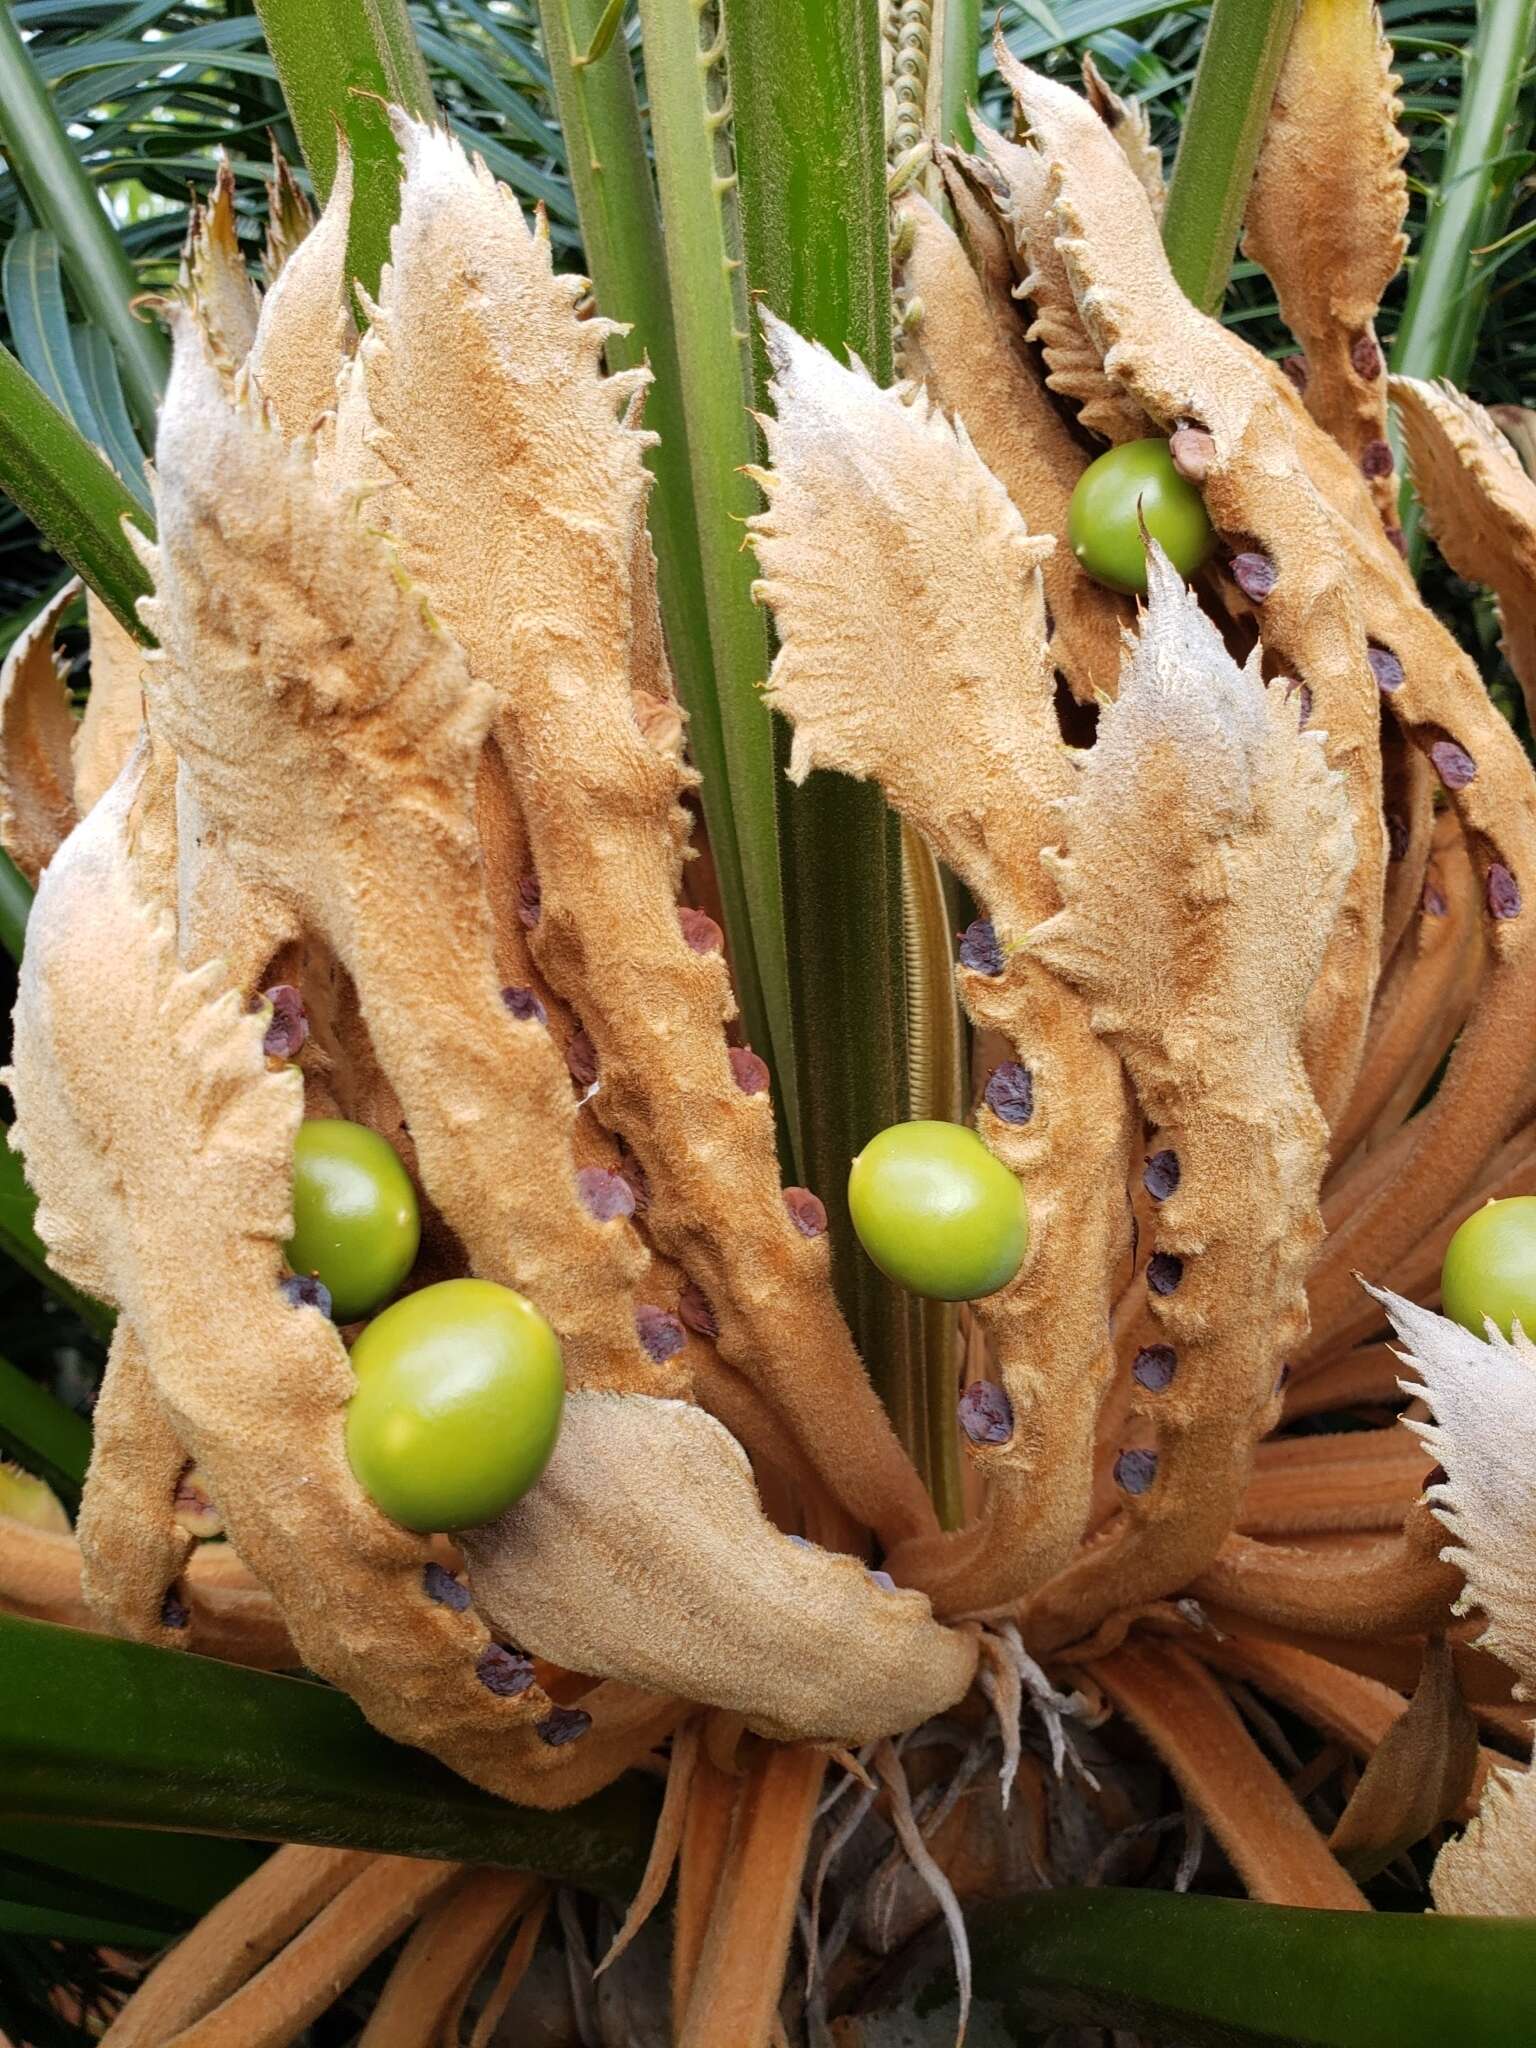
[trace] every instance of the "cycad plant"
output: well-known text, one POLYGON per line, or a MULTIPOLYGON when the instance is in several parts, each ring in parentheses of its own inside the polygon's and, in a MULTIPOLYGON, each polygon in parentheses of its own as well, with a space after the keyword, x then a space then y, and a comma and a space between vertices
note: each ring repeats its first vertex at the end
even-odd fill
MULTIPOLYGON (((1535 1353, 1531 1011, 1536 782, 1513 726, 1413 581, 1410 500, 1453 569, 1494 591, 1513 675, 1536 690, 1536 490, 1502 429, 1450 384, 1390 373, 1376 310, 1401 261, 1407 196, 1391 50, 1367 4, 1217 5, 1170 191, 1142 114, 1089 65, 1082 94, 996 47, 1007 118, 968 109, 978 32, 965 6, 642 0, 644 120, 620 6, 553 0, 540 11, 590 279, 562 270, 550 228, 442 123, 404 10, 264 4, 260 17, 323 211, 276 170, 262 290, 239 249, 233 173, 220 172, 157 306, 173 349, 145 503, 12 362, 3 481, 90 586, 91 691, 78 721, 53 646, 73 585, 16 642, 0 693, 0 838, 37 895, 27 922, 10 1081, 23 1171, 6 1232, 111 1339, 77 1519, 22 1488, 0 1528, 4 1712, 13 1928, 144 1950, 177 1907, 66 1851, 59 1821, 180 1826, 287 1844, 246 1874, 196 1865, 212 1908, 110 2018, 114 2044, 294 2042, 360 1977, 350 2034, 370 2047, 463 2038, 856 2043, 964 2031, 977 1990, 1004 2026, 1099 2025, 1172 2041, 1523 2041, 1535 2015, 1536 1860, 1527 1757, 1535 1353), (1240 221, 1300 349, 1282 368, 1213 318, 1240 221), (1229 1874, 1254 1903, 1172 1897, 1229 1874)), ((5 1433, 69 1495, 79 1432, 24 1380, 5 1433)), ((1509 144, 1534 7, 1520 6, 1515 63, 1489 118, 1509 144)), ((1509 147, 1474 169, 1485 226, 1509 147)))

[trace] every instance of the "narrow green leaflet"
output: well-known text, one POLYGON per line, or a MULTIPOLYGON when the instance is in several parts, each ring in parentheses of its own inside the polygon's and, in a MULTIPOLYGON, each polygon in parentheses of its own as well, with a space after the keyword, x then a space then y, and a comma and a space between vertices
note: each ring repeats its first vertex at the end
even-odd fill
POLYGON ((0 1819, 92 1822, 340 1846, 538 1871, 612 1898, 628 1898, 643 1871, 658 1809, 658 1794, 650 1782, 629 1777, 580 1805, 553 1814, 521 1809, 480 1791, 428 1756, 393 1744, 370 1728, 348 1696, 319 1683, 247 1670, 204 1658, 0 1614, 0 1819))
POLYGON ((70 1512, 77 1508, 91 1448, 91 1432, 89 1424, 4 1358, 0 1356, 0 1452, 47 1482, 70 1512))
POLYGON ((56 238, 45 231, 27 230, 12 236, 0 261, 0 286, 16 352, 25 368, 56 407, 66 414, 87 440, 98 446, 104 440, 75 360, 63 290, 60 254, 56 238))
POLYGON ((71 328, 71 342, 79 375, 101 434, 101 447, 122 481, 148 513, 151 504, 142 451, 129 417, 115 357, 109 339, 97 328, 79 323, 71 328))
POLYGON ((12 959, 19 962, 23 951, 26 927, 33 898, 31 885, 15 866, 8 855, 0 850, 0 944, 12 959))
POLYGON ((168 345, 157 327, 138 318, 130 304, 138 287, 127 254, 66 130, 67 113, 53 101, 44 78, 31 60, 10 9, 0 9, 0 135, 36 218, 56 235, 79 300, 94 322, 110 336, 120 358, 126 390, 141 428, 152 431, 168 363, 168 345))
POLYGON ((25 1179, 22 1159, 7 1144, 8 1126, 0 1122, 0 1249, 78 1313, 89 1329, 104 1339, 109 1336, 115 1319, 111 1310, 77 1291, 48 1265, 45 1249, 35 1229, 36 1198, 25 1179))
POLYGON ((121 529, 125 517, 144 530, 151 523, 136 499, 8 351, 0 348, 0 486, 131 632, 144 637, 134 609, 137 598, 148 591, 148 577, 121 529))

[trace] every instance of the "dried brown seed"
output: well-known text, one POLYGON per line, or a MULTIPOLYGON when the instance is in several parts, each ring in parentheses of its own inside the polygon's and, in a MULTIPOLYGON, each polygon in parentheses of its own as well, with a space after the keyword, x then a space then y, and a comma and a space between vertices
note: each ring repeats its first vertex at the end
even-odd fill
POLYGON ((642 1347, 653 1361, 660 1364, 675 1356, 686 1346, 687 1336, 679 1316, 652 1304, 639 1304, 635 1312, 635 1329, 642 1347))
POLYGON ((285 1060, 295 1057, 308 1039, 309 1028, 302 997, 297 988, 287 984, 280 984, 264 991, 263 999, 272 1006, 272 1014, 263 1041, 263 1050, 268 1057, 285 1060))
POLYGON ((634 1193, 622 1175, 616 1171, 597 1167, 586 1167, 578 1170, 576 1177, 579 1196, 588 1212, 600 1221, 629 1218, 636 1212, 634 1193))
POLYGON ((1155 1452, 1139 1449, 1132 1449, 1121 1452, 1115 1461, 1114 1476, 1117 1484, 1128 1494, 1137 1495, 1145 1493, 1152 1485, 1156 1477, 1158 1461, 1155 1452))
POLYGON ((1230 565, 1231 574, 1246 596, 1256 603, 1262 603, 1274 589, 1278 576, 1273 562, 1267 555, 1256 551, 1246 551, 1233 556, 1230 565))
POLYGON ((1170 1296, 1177 1288, 1183 1275, 1183 1261, 1176 1255, 1160 1252, 1152 1255, 1147 1265, 1147 1281, 1152 1291, 1160 1296, 1170 1296))
POLYGON ((586 1032, 579 1029, 572 1034, 565 1047, 565 1058, 568 1071, 576 1085, 585 1089, 593 1085, 597 1079, 598 1065, 595 1047, 586 1032))
POLYGON ((498 1643, 489 1643, 480 1652, 476 1662, 476 1674, 486 1689, 499 1697, 515 1697, 528 1690, 534 1681, 534 1662, 523 1653, 498 1643))
POLYGON ((979 919, 972 922, 961 936, 959 947, 959 959, 962 965, 976 972, 992 976, 1002 975, 1004 963, 1002 951, 993 923, 987 919, 979 919))
POLYGON ((1392 475, 1395 468, 1395 459, 1390 445, 1386 440, 1377 438, 1367 442, 1361 450, 1359 461, 1362 473, 1368 478, 1380 478, 1392 475))
POLYGON ((1433 743, 1429 751, 1431 759, 1442 782, 1447 789, 1456 790, 1466 787, 1475 779, 1477 770, 1475 761, 1457 742, 1447 739, 1433 743))
POLYGON ((1172 1195, 1179 1185, 1181 1172, 1177 1153, 1170 1149, 1163 1149, 1150 1156, 1146 1161, 1143 1173, 1143 1185, 1154 1200, 1162 1201, 1172 1195))
POLYGON ((547 1011, 542 1001, 530 987, 510 986, 502 989, 501 994, 502 1002, 512 1016, 520 1021, 535 1021, 541 1025, 547 1025, 547 1011))
POLYGON ((784 1206, 797 1229, 808 1239, 825 1235, 827 1227, 827 1215, 824 1205, 818 1197, 808 1189, 793 1186, 783 1189, 784 1206))
POLYGON ((694 1283, 690 1282, 684 1286, 679 1300, 678 1313, 687 1327, 703 1337, 712 1338, 718 1336, 718 1322, 713 1309, 704 1293, 694 1283))
POLYGON ((998 1066, 989 1077, 984 1093, 985 1103, 1001 1121, 1010 1125, 1019 1126, 1029 1123, 1034 1113, 1033 1082, 1029 1069, 1019 1062, 1007 1062, 998 1066))
POLYGON ((964 1390, 958 1401, 958 1419, 961 1430, 972 1443, 989 1445, 1007 1442, 1014 1432, 1014 1416, 1011 1402, 1004 1387, 983 1379, 973 1383, 964 1390))
POLYGON ((1485 893, 1488 908, 1494 919, 1511 920, 1522 912, 1522 900, 1518 882, 1507 866, 1499 862, 1491 862, 1487 871, 1485 893))
POLYGON ((437 1562, 428 1562, 423 1569, 423 1588, 428 1598, 457 1612, 467 1611, 471 1603, 471 1596, 468 1588, 451 1573, 437 1562))
POLYGON ((1138 1351, 1132 1363, 1132 1374, 1137 1383, 1148 1391, 1162 1392, 1171 1384, 1177 1369, 1177 1357, 1173 1348, 1166 1345, 1150 1345, 1138 1351))
POLYGON ((719 925, 706 913, 691 906, 679 907, 678 920, 685 940, 692 951, 702 955, 723 949, 723 934, 719 925))
POLYGON ((771 1076, 766 1062, 748 1047, 729 1047, 728 1056, 734 1080, 738 1088, 748 1096, 766 1092, 770 1085, 771 1076))

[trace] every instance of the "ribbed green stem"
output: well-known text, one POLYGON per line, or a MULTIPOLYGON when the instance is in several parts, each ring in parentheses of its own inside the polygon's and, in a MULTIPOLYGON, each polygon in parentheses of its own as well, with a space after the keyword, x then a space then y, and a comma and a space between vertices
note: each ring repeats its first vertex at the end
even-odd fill
POLYGON ((777 1094, 788 1112, 795 1159, 802 1159, 803 1067, 797 1069, 780 872, 774 734, 759 690, 768 668, 767 622, 751 596, 755 566, 744 546, 743 521, 758 508, 757 490, 741 471, 757 457, 755 434, 747 410, 751 389, 747 320, 721 40, 713 0, 640 0, 648 96, 689 454, 704 596, 713 655, 714 685, 749 922, 770 1034, 777 1094))
MULTIPOLYGON (((906 1442, 920 1455, 926 1438, 920 1309, 883 1280, 855 1243, 845 1192, 850 1161, 873 1134, 907 1114, 908 1061, 899 828, 875 787, 817 771, 800 790, 780 781, 785 900, 799 1067, 805 1175, 829 1211, 835 1280, 874 1380, 906 1442)), ((726 24, 748 285, 774 311, 839 355, 853 348, 880 381, 890 381, 892 343, 878 0, 729 0, 726 24)), ((759 374, 758 403, 768 403, 759 374)))
POLYGON ((29 56, 10 9, 0 8, 0 137, 36 217, 57 237, 76 296, 93 322, 111 337, 118 354, 126 394, 141 428, 151 437, 170 358, 164 337, 153 324, 139 319, 130 307, 138 285, 119 236, 54 109, 49 91, 29 56))
POLYGON ((143 531, 150 526, 147 514, 66 417, 57 410, 9 352, 0 347, 0 490, 4 491, 136 637, 145 637, 133 606, 149 588, 147 576, 123 534, 122 519, 129 518, 143 531))
POLYGON ((26 927, 33 899, 33 889, 9 857, 0 850, 0 944, 13 960, 19 962, 24 948, 26 927))
POLYGON ((1298 11, 1298 0, 1214 0, 1170 184, 1163 225, 1164 243, 1174 274, 1190 300, 1208 312, 1216 312, 1224 296, 1239 232, 1277 82, 1298 11))
MULTIPOLYGON (((1059 2026, 1118 2028, 1150 2041, 1202 2048, 1522 2048, 1536 2037, 1536 1919, 1474 1918, 1405 1912, 1368 1914, 1293 1908, 1156 1891, 1102 1889, 1050 1891, 978 1907, 967 1914, 976 1997, 1002 2009, 1003 2023, 1021 2038, 1059 2026)), ((916 1994, 922 2011, 943 1996, 939 1980, 916 1994)))
POLYGON ((303 154, 322 202, 328 196, 336 168, 338 123, 345 132, 352 155, 354 183, 348 256, 352 273, 370 294, 375 294, 398 209, 399 157, 387 117, 386 102, 424 118, 436 111, 432 88, 404 0, 260 0, 255 4, 303 154))
POLYGON ((645 418, 661 439, 649 458, 656 480, 649 513, 669 655, 689 720, 689 751, 703 778, 702 798, 711 852, 724 909, 734 978, 746 1040, 774 1059, 782 1145, 795 1125, 795 1073, 790 1052, 788 995, 781 926, 768 934, 769 972, 761 964, 736 819, 730 758, 717 693, 682 378, 660 217, 626 40, 620 31, 594 61, 588 56, 608 13, 605 0, 539 0, 543 43, 554 81, 587 264, 602 313, 631 325, 631 333, 608 344, 611 369, 648 360, 654 377, 645 418))
POLYGON ((538 1871, 613 1898, 629 1898, 644 1867, 658 1805, 653 1786, 632 1776, 578 1806, 552 1813, 526 1810, 479 1790, 424 1753, 395 1745, 368 1726, 351 1699, 337 1689, 176 1652, 0 1614, 0 1819, 79 1820, 260 1839, 324 1844, 538 1871))
POLYGON ((936 38, 938 127, 941 138, 968 149, 975 145, 967 109, 976 95, 981 39, 981 0, 940 0, 935 12, 936 38))

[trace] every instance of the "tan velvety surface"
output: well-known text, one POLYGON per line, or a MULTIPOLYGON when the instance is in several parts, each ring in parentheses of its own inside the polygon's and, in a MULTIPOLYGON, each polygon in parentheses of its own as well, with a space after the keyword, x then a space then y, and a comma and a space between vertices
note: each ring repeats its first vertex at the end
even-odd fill
POLYGON ((960 1535, 900 1547, 891 1566, 946 1613, 990 1611, 1008 1604, 1065 1562, 1085 1525, 1093 1420, 1109 1369, 1109 1282, 1128 1230, 1124 1192, 1131 1130, 1119 1060, 1091 1033, 1086 1006, 1022 950, 1028 930, 1058 906, 1039 851, 1056 830, 1050 807, 1074 779, 1056 722, 1036 567, 1051 543, 1029 535, 1001 485, 922 393, 885 392, 767 316, 776 418, 767 423, 769 508, 751 527, 781 648, 769 681, 769 701, 792 721, 791 777, 821 765, 872 779, 963 879, 993 920, 1005 959, 1000 977, 959 969, 959 992, 976 1022, 1001 1033, 1031 1072, 1035 1109, 1026 1124, 1010 1124, 982 1106, 977 1130, 1028 1188, 1032 1240, 1018 1277, 973 1308, 992 1336, 1016 1425, 1008 1442, 977 1453, 993 1485, 987 1517, 960 1535))
POLYGON ((0 667, 0 845, 33 885, 75 820, 71 751, 75 726, 65 682, 53 645, 62 612, 79 596, 80 582, 72 578, 14 640, 0 667))
POLYGON ((73 747, 74 794, 78 814, 83 817, 106 791, 133 750, 143 723, 143 648, 94 594, 87 592, 90 686, 84 711, 75 732, 73 747))
POLYGON ((260 296, 240 252, 235 223, 235 182, 231 167, 221 152, 213 193, 192 209, 182 259, 181 290, 197 301, 214 356, 225 372, 231 374, 245 361, 257 330, 260 296))
POLYGON ((1133 1395, 1129 1421, 1150 1426, 1158 1463, 1148 1485, 1126 1492, 1119 1523, 1034 1604, 1029 1629, 1047 1643, 1085 1633, 1113 1611, 1168 1592, 1209 1560, 1235 1518, 1255 1443, 1278 1414, 1277 1372, 1306 1330, 1304 1275, 1323 1230, 1317 1208, 1327 1131, 1307 1085, 1300 1048, 1303 1013, 1353 858, 1342 778, 1327 766, 1321 735, 1301 729, 1283 682, 1262 685, 1255 660, 1242 672, 1154 543, 1142 633, 1062 811, 1066 851, 1046 853, 1064 908, 1030 936, 1029 951, 1087 995, 1094 1029, 1123 1056, 1155 1146, 1176 1154, 1178 1183, 1157 1206, 1147 1250, 1147 1305, 1177 1363, 1166 1387, 1133 1395), (1157 1260, 1183 1262, 1159 1292, 1157 1260))
POLYGON ((1311 1084, 1326 1118, 1345 1103, 1359 1061, 1379 957, 1386 841, 1382 825, 1378 696, 1365 658, 1364 627, 1346 561, 1285 423, 1295 396, 1280 375, 1187 301, 1171 275, 1144 195, 1103 125, 1076 94, 1014 64, 1007 75, 1045 172, 1056 245, 1106 374, 1129 391, 1164 432, 1190 420, 1208 431, 1214 443, 1203 492, 1213 523, 1233 547, 1267 554, 1277 577, 1257 619, 1266 651, 1287 676, 1310 690, 1310 724, 1326 737, 1328 760, 1346 779, 1355 847, 1355 866, 1309 1007, 1305 1052, 1311 1084))
POLYGON ((1403 430, 1412 480, 1425 512, 1426 523, 1444 557, 1459 574, 1493 589, 1498 596, 1504 650, 1525 694, 1528 710, 1536 698, 1536 482, 1526 473, 1510 443, 1483 408, 1448 385, 1394 377, 1390 390, 1403 430))
POLYGON ((356 337, 346 291, 345 263, 352 187, 351 153, 341 141, 331 193, 319 221, 284 264, 263 299, 248 358, 251 383, 272 408, 287 440, 312 432, 321 415, 336 405, 338 372, 356 337))
MULTIPOLYGON (((39 1199, 38 1228, 61 1270, 117 1307, 141 1343, 176 1438, 207 1476, 238 1552, 278 1601, 304 1664, 348 1689, 377 1726, 401 1740, 426 1744, 467 1777, 530 1804, 560 1804, 591 1791, 634 1753, 611 1757, 598 1697, 588 1740, 553 1749, 534 1733, 549 1704, 536 1686, 513 1698, 496 1697, 477 1679, 474 1660, 489 1638, 480 1622, 428 1597, 421 1577, 429 1547, 380 1516, 351 1477, 342 1434, 352 1376, 336 1329, 314 1309, 289 1307, 278 1290, 288 1227, 291 1147, 302 1103, 296 1070, 268 1071, 261 1049, 263 1026, 216 964, 189 975, 177 968, 172 931, 135 897, 124 836, 133 783, 126 777, 74 835, 48 874, 34 910, 16 1022, 16 1134, 39 1199), (102 1063, 103 1042, 122 1055, 102 1063)), ((113 1627, 173 1647, 187 1635, 162 1619, 158 1572, 177 1562, 166 1525, 92 1485, 81 1532, 88 1578, 104 1587, 113 1627)))
POLYGON ((395 479, 382 508, 404 559, 464 648, 472 675, 495 690, 497 736, 526 822, 542 906, 530 943, 544 976, 577 1014, 598 1055, 597 1114, 629 1144, 649 1180, 648 1233, 703 1291, 715 1310, 721 1356, 768 1391, 831 1491, 889 1541, 933 1525, 930 1505, 868 1381, 832 1296, 826 1242, 800 1234, 782 1203, 767 1094, 744 1095, 730 1072, 723 1026, 733 1007, 723 955, 693 950, 680 929, 676 893, 684 773, 671 746, 653 744, 636 717, 636 673, 657 682, 649 575, 634 575, 645 490, 644 437, 632 417, 646 374, 601 375, 605 323, 574 317, 582 282, 553 273, 547 242, 527 227, 515 201, 443 135, 403 120, 397 125, 409 171, 392 261, 362 354, 381 456, 395 479))
MULTIPOLYGON (((1275 98, 1245 215, 1244 253, 1262 265, 1275 285, 1282 316, 1305 353, 1307 410, 1358 464, 1363 449, 1387 439, 1387 378, 1373 323, 1381 297, 1399 270, 1408 244, 1402 231, 1408 196, 1391 51, 1371 0, 1302 0, 1275 98)), ((1389 471, 1370 479, 1370 489, 1388 526, 1397 526, 1397 478, 1389 471)))
POLYGON ((1003 485, 1030 533, 1056 536, 1057 547, 1042 564, 1052 661, 1063 670, 1080 702, 1113 693, 1118 684, 1122 627, 1132 614, 1130 605, 1087 577, 1066 542, 1068 506, 1086 461, 1026 354, 1021 317, 993 263, 977 260, 1000 230, 958 178, 949 187, 966 230, 970 255, 937 211, 915 191, 898 201, 902 281, 922 313, 903 327, 903 368, 948 413, 962 422, 978 454, 1003 485))
POLYGON ((556 1451, 540 1484, 495 1523, 461 1537, 478 1609, 499 1633, 538 1654, 740 1713, 754 1731, 777 1740, 823 1739, 853 1745, 908 1728, 954 1705, 970 1687, 976 1664, 976 1632, 939 1627, 922 1593, 882 1589, 857 1559, 798 1542, 775 1529, 762 1512, 746 1458, 726 1429, 699 1409, 639 1395, 571 1395, 556 1451))

